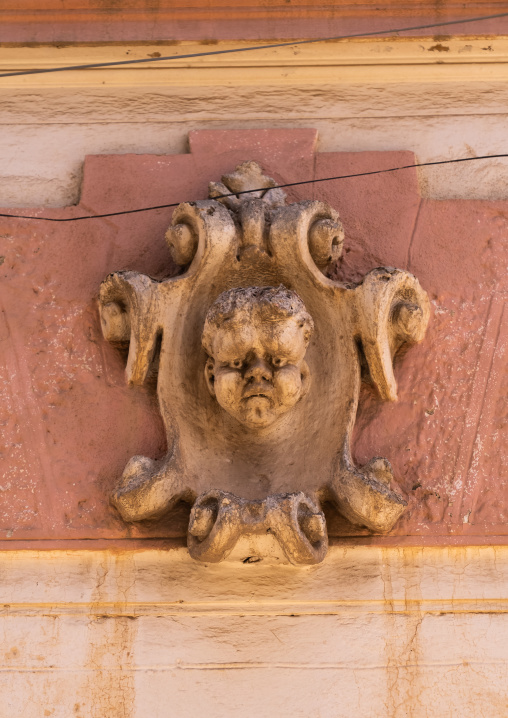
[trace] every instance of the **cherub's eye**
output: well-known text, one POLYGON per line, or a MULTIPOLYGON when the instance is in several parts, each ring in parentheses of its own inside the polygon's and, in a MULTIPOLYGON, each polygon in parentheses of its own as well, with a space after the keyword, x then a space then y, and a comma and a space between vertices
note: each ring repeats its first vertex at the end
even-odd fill
POLYGON ((283 358, 279 357, 274 357, 272 360, 272 362, 273 366, 277 367, 281 367, 283 366, 285 362, 283 358))
POLYGON ((241 359, 234 359, 230 364, 230 366, 236 369, 240 369, 242 367, 243 363, 241 359))

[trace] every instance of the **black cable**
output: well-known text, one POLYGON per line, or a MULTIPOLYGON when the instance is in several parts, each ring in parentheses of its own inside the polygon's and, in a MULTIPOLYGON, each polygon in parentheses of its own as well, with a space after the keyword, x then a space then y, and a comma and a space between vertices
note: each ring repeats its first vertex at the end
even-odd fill
POLYGON ((234 53, 276 48, 315 43, 383 35, 393 35, 403 32, 422 30, 467 23, 477 22, 504 17, 508 17, 508 12, 485 16, 475 17, 401 28, 397 28, 323 38, 319 38, 279 43, 197 53, 131 60, 127 60, 104 63, 98 63, 41 69, 4 73, 0 74, 0 78, 7 77, 74 70, 81 70, 135 64, 159 62, 171 60, 187 59, 206 56, 229 54, 234 53))
MULTIPOLYGON (((277 185, 273 187, 253 189, 236 192, 220 195, 213 197, 214 200, 256 192, 265 192, 271 189, 278 189, 322 182, 360 177, 422 167, 497 158, 508 158, 508 153, 491 155, 453 159, 414 164, 391 168, 347 175, 313 179, 277 185)), ((90 219, 103 218, 168 208, 175 207, 186 202, 178 202, 173 203, 102 214, 65 218, 36 217, 32 216, 0 213, 0 217, 24 219, 55 222, 69 222, 90 219)))

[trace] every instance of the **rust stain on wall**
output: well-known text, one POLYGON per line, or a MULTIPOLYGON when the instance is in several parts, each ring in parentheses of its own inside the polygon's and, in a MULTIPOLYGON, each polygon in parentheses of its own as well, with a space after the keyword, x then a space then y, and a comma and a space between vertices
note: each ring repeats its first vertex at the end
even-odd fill
POLYGON ((90 671, 87 683, 87 704, 79 707, 87 718, 131 718, 135 710, 135 691, 134 652, 137 630, 136 617, 121 615, 123 606, 129 599, 129 591, 134 585, 132 557, 121 552, 103 553, 104 560, 95 566, 94 588, 92 592, 90 615, 88 621, 88 644, 86 666, 90 671), (108 605, 109 613, 101 613, 101 604, 113 602, 113 606, 108 605), (115 603, 118 610, 115 615, 115 603))

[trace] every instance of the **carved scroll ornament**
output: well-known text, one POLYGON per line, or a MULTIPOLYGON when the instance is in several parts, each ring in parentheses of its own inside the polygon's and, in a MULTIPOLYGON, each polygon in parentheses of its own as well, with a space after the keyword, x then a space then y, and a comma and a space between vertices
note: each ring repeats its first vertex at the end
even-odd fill
POLYGON ((429 318, 429 302, 417 279, 406 271, 385 267, 374 269, 356 286, 328 279, 325 268, 340 256, 344 234, 337 212, 324 202, 307 201, 286 205, 285 195, 255 162, 246 162, 219 183, 210 183, 210 200, 180 204, 166 236, 174 260, 183 268, 179 275, 159 282, 132 270, 109 275, 100 288, 100 311, 105 339, 129 347, 126 373, 129 384, 144 384, 150 371, 158 371, 157 393, 168 440, 168 454, 160 461, 137 455, 129 461, 111 500, 127 522, 159 518, 181 500, 192 503, 187 545, 193 558, 213 563, 225 558, 243 533, 273 533, 289 560, 296 564, 315 564, 325 557, 328 543, 322 504, 330 500, 347 520, 381 533, 390 530, 407 505, 391 487, 392 473, 388 460, 376 458, 358 469, 352 462, 350 444, 362 377, 371 381, 386 402, 398 399, 392 361, 400 347, 422 340, 429 318))

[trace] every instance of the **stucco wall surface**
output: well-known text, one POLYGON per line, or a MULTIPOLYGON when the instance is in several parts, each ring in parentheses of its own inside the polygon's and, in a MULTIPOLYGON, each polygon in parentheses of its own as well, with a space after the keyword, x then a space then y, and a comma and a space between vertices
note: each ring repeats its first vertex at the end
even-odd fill
MULTIPOLYGON (((506 234, 508 217, 506 161, 494 160, 292 189, 290 199, 324 198, 340 211, 346 230, 346 252, 336 276, 355 279, 376 265, 389 264, 414 271, 432 299, 433 315, 425 343, 411 350, 397 368, 400 404, 383 407, 366 387, 355 440, 358 461, 380 453, 391 460, 411 508, 389 537, 370 537, 329 512, 332 546, 323 565, 301 569, 287 565, 276 544, 244 539, 225 563, 213 567, 192 562, 182 544, 188 515, 184 506, 156 526, 125 527, 107 497, 131 454, 161 455, 165 447, 153 391, 125 387, 122 359, 101 337, 96 308, 98 285, 108 272, 128 267, 160 277, 174 271, 162 238, 172 210, 59 225, 0 219, 0 420, 2 427, 0 498, 0 718, 179 718, 184 716, 290 718, 504 718, 507 714, 507 548, 507 538, 506 467, 507 395, 506 234)), ((68 217, 205 197, 207 182, 251 156, 280 182, 384 168, 413 162, 506 150, 506 84, 497 62, 490 69, 466 67, 451 81, 443 64, 424 81, 393 75, 386 83, 376 68, 367 67, 360 82, 342 69, 328 85, 318 79, 303 86, 300 74, 241 85, 248 74, 241 68, 235 85, 202 73, 192 84, 153 81, 149 88, 94 78, 92 85, 46 87, 42 80, 22 88, 1 87, 0 119, 3 160, 0 181, 2 211, 68 217)))
POLYGON ((504 718, 508 712, 506 669, 508 659, 507 604, 508 553, 506 548, 396 549, 332 547, 324 564, 304 569, 285 565, 275 552, 259 563, 242 563, 252 546, 243 545, 223 564, 206 566, 192 561, 183 548, 166 551, 30 551, 0 553, 0 629, 2 652, 0 675, 0 714, 5 718, 190 718, 235 716, 273 718, 480 718, 504 718))
MULTIPOLYGON (((289 187, 289 199, 323 198, 340 212, 346 231, 345 252, 334 276, 355 282, 375 266, 393 266, 413 271, 432 300, 433 314, 425 342, 411 349, 396 368, 399 390, 399 403, 384 405, 370 388, 364 387, 353 449, 360 464, 377 455, 391 460, 397 481, 410 506, 388 537, 375 537, 329 512, 330 534, 378 542, 483 542, 486 535, 499 542, 507 535, 507 465, 503 450, 508 429, 506 361, 508 326, 505 302, 508 289, 506 276, 508 207, 507 201, 422 200, 414 168, 344 180, 289 187)), ((17 546, 16 541, 53 541, 163 539, 185 536, 188 509, 183 505, 159 522, 133 527, 123 523, 108 499, 128 459, 136 453, 157 458, 165 452, 164 440, 153 387, 131 388, 125 385, 123 356, 101 338, 96 302, 100 282, 112 270, 135 269, 159 278, 175 272, 163 239, 173 210, 169 208, 127 215, 62 223, 2 218, 0 226, 2 254, 2 405, 3 437, 0 530, 4 548, 17 546)), ((178 155, 116 155, 87 157, 80 205, 60 210, 25 210, 33 216, 74 217, 207 197, 207 183, 247 159, 256 159, 280 183, 359 173, 412 164, 412 153, 315 153, 317 134, 313 129, 287 130, 201 131, 190 133, 190 153, 178 155)))

